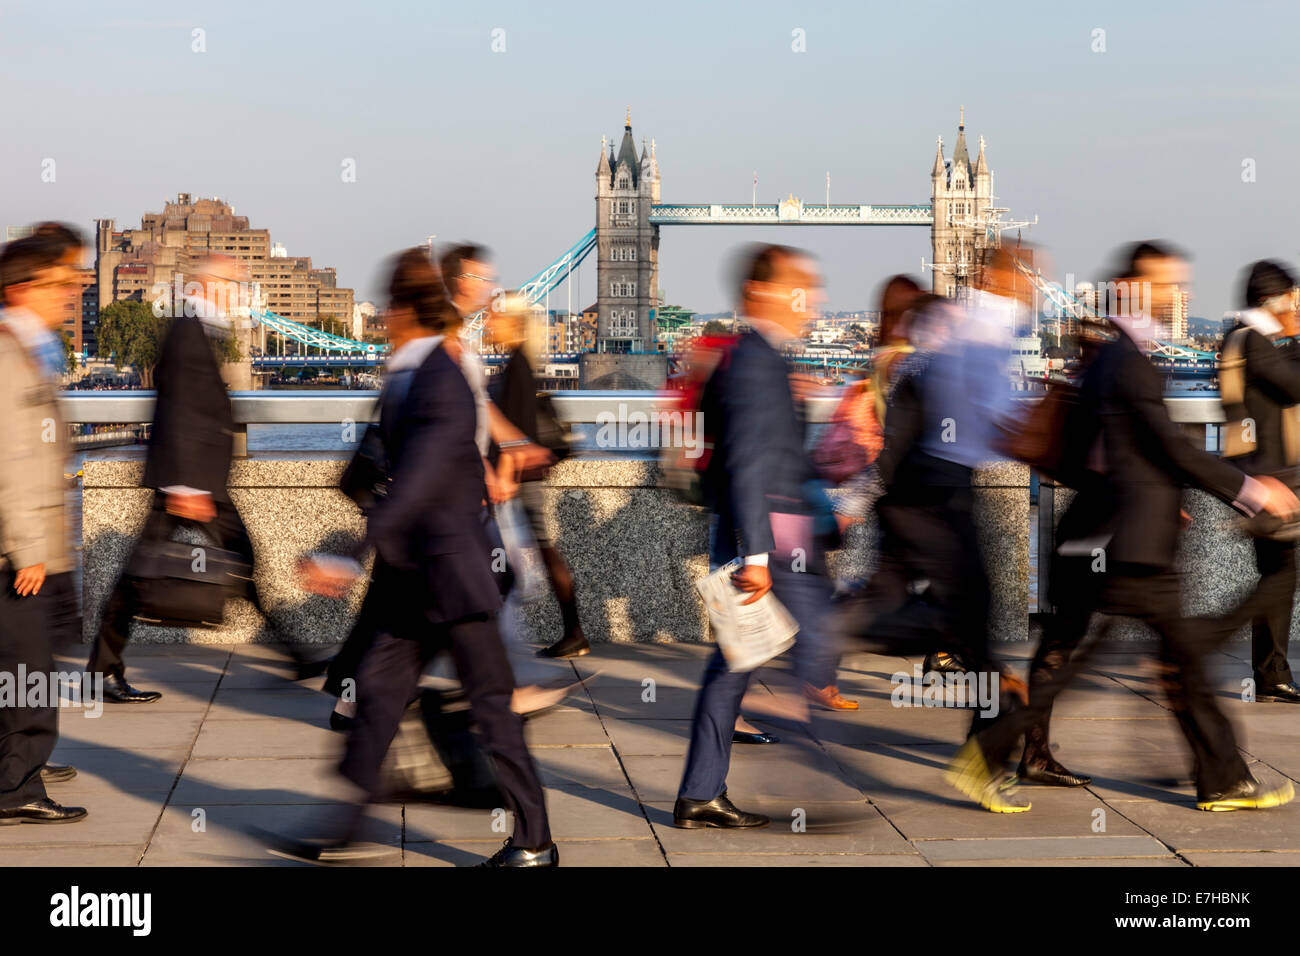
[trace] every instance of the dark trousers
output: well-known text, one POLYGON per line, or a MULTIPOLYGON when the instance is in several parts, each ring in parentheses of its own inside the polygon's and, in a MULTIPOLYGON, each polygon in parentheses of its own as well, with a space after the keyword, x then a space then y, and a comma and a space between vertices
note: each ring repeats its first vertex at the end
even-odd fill
POLYGON ((348 681, 352 681, 350 700, 356 701, 356 679, 363 659, 373 642, 376 627, 380 618, 377 596, 371 587, 366 593, 356 620, 348 636, 328 667, 323 691, 333 697, 343 697, 349 689, 348 681))
POLYGON ((493 761, 499 787, 515 817, 514 844, 535 849, 552 841, 539 775, 525 744, 522 718, 511 710, 514 680, 494 616, 431 625, 418 614, 402 611, 419 592, 416 581, 377 564, 370 588, 383 611, 357 671, 357 722, 350 735, 340 771, 374 800, 380 796, 382 764, 407 707, 416 696, 419 680, 428 662, 440 651, 448 649, 469 701, 473 720, 493 761))
MULTIPOLYGON (((89 658, 88 671, 124 675, 123 651, 129 640, 131 622, 137 610, 137 593, 130 576, 123 572, 104 607, 100 627, 89 658)), ((251 541, 237 509, 230 502, 215 502, 215 519, 199 526, 213 539, 219 548, 238 553, 251 565, 255 563, 251 541)), ((191 524, 165 511, 165 494, 156 491, 152 509, 135 549, 147 542, 169 539, 180 525, 191 524)), ((270 621, 251 581, 245 596, 265 618, 270 621)), ((129 568, 135 552, 126 563, 129 568)))
POLYGON ((14 700, 0 698, 0 808, 8 809, 47 797, 40 773, 54 749, 58 736, 57 685, 46 690, 53 695, 45 702, 54 706, 30 707, 26 687, 18 683, 19 667, 29 673, 51 674, 55 670, 51 624, 53 593, 44 585, 38 594, 20 598, 13 588, 14 572, 5 572, 0 603, 0 674, 13 683, 14 700))
POLYGON ((1296 551, 1293 542, 1278 542, 1263 538, 1255 538, 1254 545, 1260 578, 1254 593, 1247 600, 1252 609, 1252 660, 1255 679, 1261 685, 1288 683, 1294 679, 1287 657, 1297 582, 1296 551))
POLYGON ((879 608, 868 628, 871 639, 915 651, 939 648, 957 656, 967 668, 978 671, 989 667, 989 585, 973 515, 973 497, 969 486, 927 488, 924 497, 901 500, 894 494, 881 499, 877 509, 882 533, 881 552, 887 557, 885 573, 889 583, 881 589, 868 587, 868 598, 892 596, 895 601, 879 608), (899 600, 898 577, 909 582, 927 581, 923 596, 899 600))
POLYGON ((1086 636, 1092 616, 1096 612, 1139 619, 1151 626, 1160 639, 1159 659, 1163 688, 1192 754, 1199 798, 1208 798, 1243 780, 1249 774, 1237 747, 1230 722, 1218 705, 1205 665, 1214 644, 1214 631, 1198 619, 1182 617, 1179 575, 1175 571, 1137 566, 1117 566, 1093 572, 1091 558, 1058 558, 1053 567, 1053 599, 1057 609, 1046 625, 1045 635, 1031 670, 1028 706, 1019 712, 1018 721, 1002 722, 980 734, 979 740, 991 767, 1004 766, 1020 731, 1030 735, 1039 726, 1043 734, 1055 698, 1085 663, 1088 655, 1074 653, 1086 636))
MULTIPOLYGON (((690 745, 678 796, 694 800, 712 800, 725 790, 733 733, 741 702, 753 676, 753 671, 738 673, 730 671, 720 650, 715 649, 708 662, 693 714, 690 745)), ((772 580, 772 593, 788 610, 800 627, 794 649, 796 672, 807 682, 819 688, 833 682, 838 655, 828 625, 831 591, 827 577, 811 570, 792 571, 788 562, 773 555, 769 567, 772 580), (828 666, 831 677, 824 676, 828 666)))

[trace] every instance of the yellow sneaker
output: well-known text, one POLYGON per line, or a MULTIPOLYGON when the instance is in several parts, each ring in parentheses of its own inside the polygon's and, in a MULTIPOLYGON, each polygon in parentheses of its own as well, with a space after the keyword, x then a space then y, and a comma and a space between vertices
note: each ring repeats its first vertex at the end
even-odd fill
POLYGON ((968 739, 957 752, 945 772, 946 782, 990 812, 1001 813, 1025 812, 1031 809, 1032 803, 1018 796, 1009 779, 1000 780, 989 768, 977 740, 968 739))
POLYGON ((1294 784, 1287 778, 1280 783, 1267 787, 1250 775, 1246 779, 1220 794, 1205 800, 1197 800, 1197 810, 1216 812, 1244 809, 1264 809, 1282 806, 1290 802, 1295 796, 1294 784))

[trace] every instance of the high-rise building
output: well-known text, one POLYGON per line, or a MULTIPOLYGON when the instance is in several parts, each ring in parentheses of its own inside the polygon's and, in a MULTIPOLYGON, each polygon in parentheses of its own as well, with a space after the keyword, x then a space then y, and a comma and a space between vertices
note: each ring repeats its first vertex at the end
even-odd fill
POLYGON ((311 324, 326 316, 337 318, 346 328, 353 319, 353 290, 339 287, 334 268, 315 269, 309 257, 288 256, 280 243, 271 244, 268 230, 251 228, 247 217, 235 215, 232 207, 219 199, 196 199, 187 193, 180 193, 175 202, 165 202, 163 211, 143 214, 140 229, 115 230, 114 219, 97 219, 96 250, 97 310, 120 300, 154 301, 160 297, 174 298, 177 276, 183 276, 193 262, 209 254, 224 254, 248 263, 251 280, 260 286, 268 310, 291 320, 311 324))
POLYGON ((1181 342, 1188 339, 1189 291, 1175 290, 1170 305, 1152 316, 1155 327, 1157 339, 1162 341, 1181 342))
POLYGON ((972 284, 983 259, 984 251, 990 244, 985 223, 992 199, 991 172, 986 161, 984 139, 980 138, 978 157, 972 166, 966 145, 963 109, 960 119, 958 136, 951 161, 945 160, 940 137, 931 173, 933 221, 932 240, 933 292, 954 298, 972 284))
POLYGON ((596 348, 602 352, 651 352, 655 347, 657 291, 658 226, 650 224, 651 205, 660 199, 660 177, 653 142, 638 155, 632 132, 629 111, 617 156, 613 144, 603 138, 596 172, 597 304, 598 314, 596 348))

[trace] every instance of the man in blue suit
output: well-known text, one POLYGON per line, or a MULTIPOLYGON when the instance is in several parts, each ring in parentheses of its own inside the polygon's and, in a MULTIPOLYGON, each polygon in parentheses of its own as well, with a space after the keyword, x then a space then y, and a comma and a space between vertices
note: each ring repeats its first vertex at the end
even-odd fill
MULTIPOLYGON (((752 329, 743 334, 706 385, 700 408, 715 447, 703 480, 706 500, 714 517, 709 557, 715 565, 743 556, 745 566, 732 578, 737 588, 751 593, 750 604, 771 590, 797 621, 800 628, 794 655, 800 678, 814 690, 833 690, 837 658, 825 626, 832 590, 825 572, 825 549, 814 533, 814 509, 808 499, 817 474, 804 448, 804 431, 789 385, 789 370, 780 349, 796 342, 799 331, 815 311, 821 283, 815 263, 803 253, 783 246, 762 246, 747 255, 740 278, 741 316, 752 329)), ((752 672, 732 673, 719 650, 715 650, 707 667, 695 709, 687 761, 674 810, 674 825, 685 828, 744 828, 766 826, 768 817, 739 810, 727 797, 726 780, 734 725, 752 672)))
MULTIPOLYGON (((371 585, 377 617, 374 641, 361 662, 357 677, 357 717, 340 770, 373 801, 379 794, 381 764, 428 661, 441 649, 447 648, 469 699, 472 715, 493 760, 500 788, 515 819, 514 835, 489 862, 493 866, 554 866, 557 862, 539 777, 524 740, 522 719, 511 710, 513 677, 495 620, 501 597, 491 567, 491 549, 482 518, 485 489, 483 464, 475 439, 476 417, 474 395, 455 361, 446 353, 443 334, 425 334, 403 343, 390 360, 379 425, 389 479, 387 492, 368 514, 367 533, 358 553, 376 550, 371 585)), ((342 594, 355 574, 331 569, 319 558, 305 567, 305 585, 318 593, 342 594)), ((444 333, 447 325, 438 322, 428 330, 444 333)))

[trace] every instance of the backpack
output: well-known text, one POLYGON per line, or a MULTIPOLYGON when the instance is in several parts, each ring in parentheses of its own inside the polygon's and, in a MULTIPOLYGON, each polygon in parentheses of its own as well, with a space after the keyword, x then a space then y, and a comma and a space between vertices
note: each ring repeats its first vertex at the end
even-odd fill
MULTIPOLYGON (((731 352, 741 337, 737 334, 728 334, 696 337, 684 359, 686 371, 674 381, 674 387, 662 397, 662 411, 670 414, 680 414, 684 428, 687 421, 696 421, 695 414, 701 412, 706 389, 714 376, 728 364, 731 352)), ((683 503, 701 507, 704 503, 704 475, 708 468, 714 446, 714 435, 706 431, 700 438, 699 454, 692 457, 688 448, 663 445, 660 450, 660 486, 670 491, 683 503)))

